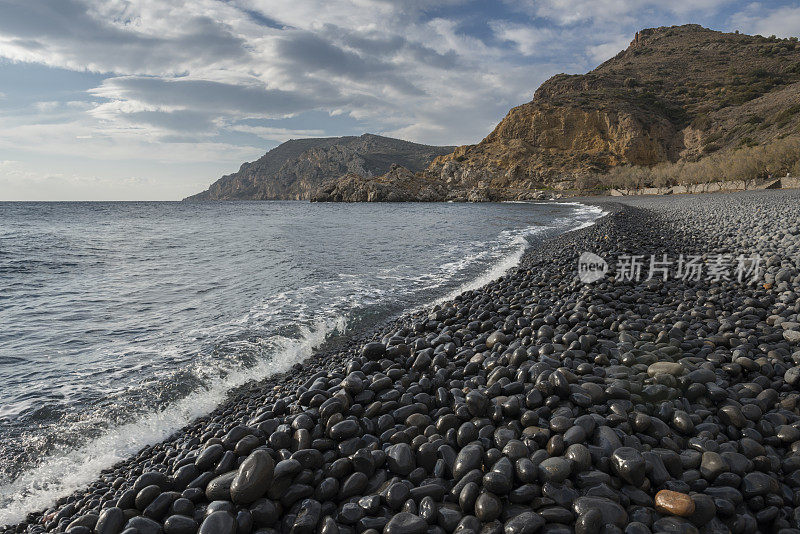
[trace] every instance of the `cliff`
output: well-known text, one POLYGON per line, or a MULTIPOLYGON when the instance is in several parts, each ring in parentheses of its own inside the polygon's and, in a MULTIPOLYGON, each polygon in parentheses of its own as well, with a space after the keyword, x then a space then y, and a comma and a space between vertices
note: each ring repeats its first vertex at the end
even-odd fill
POLYGON ((212 200, 308 200, 319 186, 326 181, 348 174, 357 174, 367 178, 387 173, 395 163, 414 171, 421 171, 437 156, 451 152, 454 147, 436 147, 370 134, 359 136, 290 140, 271 150, 254 162, 244 163, 236 173, 224 176, 215 182, 205 191, 184 199, 189 201, 212 200))
POLYGON ((628 48, 585 75, 555 75, 536 90, 532 101, 512 109, 490 134, 478 144, 459 147, 450 154, 436 158, 425 172, 427 178, 457 189, 491 189, 496 195, 512 198, 520 196, 515 190, 546 188, 571 188, 583 177, 601 174, 618 165, 652 166, 664 162, 695 161, 715 152, 734 149, 744 144, 757 145, 800 132, 800 47, 796 41, 719 32, 693 25, 642 30, 638 32, 628 48))

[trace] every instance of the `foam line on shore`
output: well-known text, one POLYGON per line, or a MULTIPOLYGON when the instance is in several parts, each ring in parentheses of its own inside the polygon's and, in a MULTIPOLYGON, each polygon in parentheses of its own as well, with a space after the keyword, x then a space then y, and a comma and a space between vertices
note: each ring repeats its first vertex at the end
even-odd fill
POLYGON ((10 483, 0 486, 0 526, 13 524, 24 520, 28 513, 46 509, 58 498, 86 487, 99 476, 102 470, 130 457, 146 446, 161 442, 191 421, 210 412, 224 401, 231 390, 253 380, 258 380, 289 369, 293 365, 306 359, 332 332, 345 330, 344 316, 318 322, 314 329, 307 329, 299 340, 285 339, 283 349, 273 357, 254 367, 247 369, 230 370, 225 377, 191 394, 161 411, 149 415, 137 421, 114 428, 83 446, 63 455, 48 457, 36 467, 26 471, 10 483))
MULTIPOLYGON (((525 237, 531 237, 549 230, 556 228, 556 226, 541 226, 537 227, 528 227, 515 237, 513 243, 518 246, 509 254, 502 258, 480 276, 460 286, 442 297, 421 306, 417 309, 422 309, 448 301, 467 291, 475 290, 496 280, 502 276, 510 269, 517 266, 531 243, 525 237)), ((512 203, 520 203, 542 205, 569 205, 579 207, 578 211, 572 218, 587 216, 592 216, 592 220, 579 222, 577 226, 564 230, 564 233, 589 227, 593 225, 602 217, 608 213, 601 208, 576 202, 548 202, 508 201, 512 203)))

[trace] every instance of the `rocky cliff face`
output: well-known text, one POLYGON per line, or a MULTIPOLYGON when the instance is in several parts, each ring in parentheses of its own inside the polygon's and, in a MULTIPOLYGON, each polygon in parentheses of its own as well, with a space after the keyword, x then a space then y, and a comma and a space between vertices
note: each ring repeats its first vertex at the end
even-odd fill
POLYGON ((437 156, 451 152, 454 147, 440 147, 424 145, 370 134, 359 136, 313 139, 290 140, 271 150, 258 160, 243 164, 238 172, 224 176, 211 185, 208 190, 190 197, 185 200, 296 200, 309 199, 323 182, 349 174, 355 174, 367 178, 387 173, 395 163, 414 171, 422 170, 437 156))
POLYGON ((799 112, 786 103, 800 100, 800 47, 796 41, 717 32, 694 25, 649 29, 638 32, 628 48, 585 75, 558 75, 545 82, 535 93, 533 101, 513 109, 484 140, 477 144, 459 147, 453 153, 436 158, 425 172, 428 179, 445 183, 448 187, 468 190, 485 189, 502 198, 518 198, 521 192, 533 188, 570 188, 582 176, 604 173, 613 166, 624 164, 650 166, 662 162, 693 161, 716 151, 738 146, 743 136, 755 144, 798 131, 799 112))
POLYGON ((447 191, 444 185, 437 181, 429 181, 420 173, 415 173, 401 166, 393 165, 390 171, 379 177, 369 178, 353 173, 325 182, 311 197, 312 202, 402 202, 415 201, 420 202, 443 201, 447 196, 447 191))

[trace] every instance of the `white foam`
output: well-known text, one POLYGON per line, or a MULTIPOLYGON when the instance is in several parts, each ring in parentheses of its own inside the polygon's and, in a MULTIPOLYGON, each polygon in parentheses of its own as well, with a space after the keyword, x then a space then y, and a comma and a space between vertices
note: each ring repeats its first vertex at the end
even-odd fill
MULTIPOLYGON (((517 246, 511 252, 503 257, 489 269, 476 278, 460 286, 443 297, 437 299, 430 303, 416 308, 418 310, 434 305, 443 303, 453 299, 462 293, 480 288, 498 279, 512 268, 518 265, 529 245, 525 236, 531 236, 549 229, 558 227, 554 226, 539 226, 526 228, 521 232, 514 234, 512 244, 517 246)), ((589 221, 580 220, 576 226, 569 228, 565 232, 574 231, 594 225, 598 219, 607 213, 600 208, 576 202, 544 202, 522 201, 507 201, 511 203, 545 205, 574 206, 579 209, 568 217, 570 219, 590 217, 589 221)))
POLYGON ((148 415, 138 421, 114 428, 80 448, 61 454, 57 453, 44 459, 39 465, 27 471, 10 483, 0 486, 0 526, 18 523, 29 513, 47 508, 58 498, 83 488, 96 479, 102 470, 133 455, 142 448, 162 441, 193 419, 209 413, 225 399, 229 391, 252 380, 260 380, 270 375, 288 370, 293 365, 304 360, 334 331, 344 331, 345 317, 336 317, 318 323, 313 329, 305 328, 301 339, 279 339, 282 349, 275 357, 249 369, 231 369, 207 388, 191 394, 162 411, 148 415))

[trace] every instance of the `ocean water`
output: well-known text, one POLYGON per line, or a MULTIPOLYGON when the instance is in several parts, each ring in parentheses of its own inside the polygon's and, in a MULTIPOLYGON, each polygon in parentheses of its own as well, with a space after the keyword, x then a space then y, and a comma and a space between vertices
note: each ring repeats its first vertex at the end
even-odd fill
POLYGON ((0 525, 11 523, 90 482, 104 468, 161 439, 222 402, 230 388, 285 370, 331 339, 369 328, 395 315, 487 283, 517 263, 525 248, 544 236, 591 224, 600 210, 575 204, 531 203, 468 204, 314 204, 299 202, 239 202, 227 203, 0 203, 0 525))

